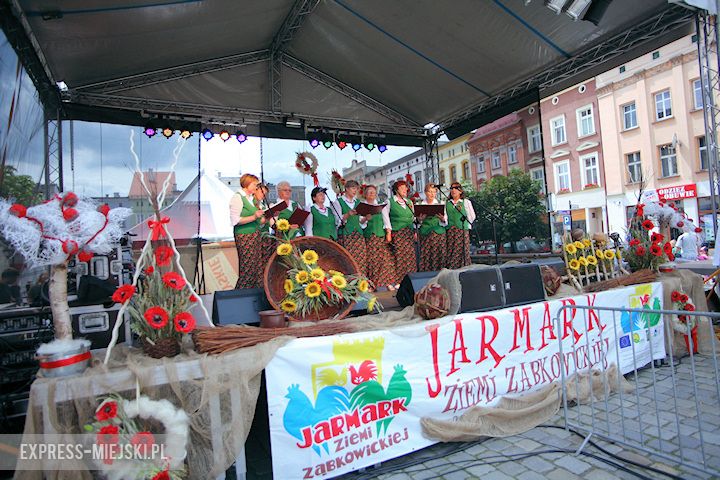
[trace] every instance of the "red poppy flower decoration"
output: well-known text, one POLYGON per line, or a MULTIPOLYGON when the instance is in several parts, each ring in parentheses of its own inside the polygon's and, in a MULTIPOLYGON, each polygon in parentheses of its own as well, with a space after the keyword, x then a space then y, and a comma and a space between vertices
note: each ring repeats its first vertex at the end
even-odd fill
POLYGON ((681 297, 681 293, 677 291, 673 291, 671 294, 671 301, 674 302, 679 302, 681 297))
POLYGON ((170 478, 168 470, 164 470, 160 472, 159 472, 154 476, 153 476, 151 480, 170 480, 170 478))
POLYGON ((183 277, 179 274, 175 272, 167 272, 162 276, 162 280, 165 285, 170 288, 177 290, 181 290, 185 287, 186 283, 183 277))
POLYGON ((647 219, 646 220, 642 222, 642 227, 648 231, 654 228, 655 226, 653 222, 651 220, 647 219))
POLYGON ((136 290, 133 285, 123 285, 118 287, 112 296, 112 300, 116 303, 124 303, 128 301, 135 294, 136 290))
POLYGON ((96 442, 101 445, 116 444, 119 440, 119 430, 117 425, 106 425, 99 430, 96 437, 96 442))
POLYGON ((664 241, 664 237, 662 234, 656 233, 652 233, 651 238, 651 242, 656 243, 661 243, 664 241))
POLYGON ((132 436, 130 440, 131 445, 135 446, 140 453, 144 456, 148 455, 152 447, 155 443, 155 439, 152 433, 147 431, 142 431, 144 432, 139 432, 132 436))
POLYGON ((643 217, 644 215, 644 204, 638 204, 636 208, 637 216, 639 217, 643 217))
POLYGON ((671 252, 667 252, 666 254, 669 260, 670 261, 674 261, 675 257, 673 253, 671 252))
POLYGON ((192 332, 195 328, 196 322, 193 316, 188 312, 181 312, 175 316, 173 320, 176 330, 182 333, 187 333, 192 332))
POLYGON ((666 242, 663 247, 664 252, 667 254, 671 254, 672 252, 672 245, 668 242, 666 242))
POLYGON ((149 266, 145 268, 144 273, 147 275, 152 275, 154 272, 154 268, 153 266, 149 266))
POLYGON ((629 244, 632 248, 633 247, 641 244, 640 240, 634 238, 630 240, 629 244))
POLYGON ((165 266, 169 265, 172 259, 173 255, 173 250, 168 246, 163 245, 156 248, 154 253, 156 262, 158 266, 165 266))
POLYGON ((147 309, 144 314, 144 317, 150 326, 156 329, 160 329, 166 326, 168 322, 168 314, 166 310, 161 307, 155 306, 147 309))
POLYGON ((117 403, 114 401, 108 401, 103 404, 96 413, 96 419, 101 422, 106 421, 110 419, 115 418, 117 414, 117 403))
POLYGON ((659 244, 655 243, 650 247, 651 254, 657 257, 658 257, 662 256, 664 252, 663 251, 659 244))
POLYGON ((689 299, 689 297, 685 294, 681 294, 680 302, 681 301, 683 303, 687 303, 689 299))
POLYGON ((644 256, 646 253, 646 249, 645 247, 641 245, 642 246, 638 246, 635 251, 638 256, 644 256))
POLYGON ((695 311, 695 306, 692 304, 688 303, 684 306, 684 310, 689 311, 695 311))

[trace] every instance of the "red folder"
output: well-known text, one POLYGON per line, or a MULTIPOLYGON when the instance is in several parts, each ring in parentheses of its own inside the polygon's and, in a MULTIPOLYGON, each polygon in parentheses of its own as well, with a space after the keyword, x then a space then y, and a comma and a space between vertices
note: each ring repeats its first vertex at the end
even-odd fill
POLYGON ((355 208, 358 215, 363 216, 376 214, 380 213, 385 206, 385 204, 379 205, 373 205, 362 202, 355 208))
POLYGON ((299 207, 297 207, 295 211, 294 211, 289 219, 290 225, 295 225, 302 226, 307 218, 311 213, 299 207))
POLYGON ((265 211, 264 215, 266 218, 270 218, 275 216, 277 215, 288 206, 286 201, 283 201, 265 211))
POLYGON ((432 205, 416 204, 414 207, 414 212, 416 217, 421 215, 432 216, 439 215, 443 215, 445 206, 441 204, 437 205, 432 205))

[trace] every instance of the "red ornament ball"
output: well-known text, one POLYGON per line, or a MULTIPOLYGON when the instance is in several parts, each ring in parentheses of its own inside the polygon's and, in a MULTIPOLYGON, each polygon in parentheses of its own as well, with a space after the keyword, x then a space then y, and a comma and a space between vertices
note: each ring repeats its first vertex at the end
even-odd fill
POLYGON ((109 213, 110 209, 109 205, 107 204, 103 204, 98 207, 98 211, 107 217, 109 213))
POLYGON ((83 262, 89 262, 93 257, 94 256, 92 252, 90 252, 83 250, 78 253, 77 257, 78 261, 83 262))
POLYGON ((75 206, 78 202, 78 198, 76 194, 72 192, 68 192, 62 199, 62 203, 64 206, 71 207, 75 206))
POLYGON ((14 204, 9 208, 9 213, 15 216, 20 218, 24 218, 27 214, 27 209, 24 205, 20 204, 14 204))
POLYGON ((427 320, 438 318, 447 315, 450 307, 450 298, 447 289, 436 283, 430 283, 421 289, 415 296, 415 313, 423 318, 427 320))
POLYGON ((69 255, 72 255, 78 252, 79 248, 78 244, 76 241, 72 240, 64 240, 62 243, 62 248, 63 252, 69 255))
POLYGON ((63 218, 68 222, 75 220, 78 216, 78 211, 73 208, 68 208, 64 210, 63 211, 63 218))

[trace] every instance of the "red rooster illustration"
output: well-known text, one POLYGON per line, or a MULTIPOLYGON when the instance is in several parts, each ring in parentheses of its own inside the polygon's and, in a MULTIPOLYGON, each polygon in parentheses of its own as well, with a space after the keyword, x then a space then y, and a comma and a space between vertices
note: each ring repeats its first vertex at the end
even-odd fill
POLYGON ((377 377, 377 368, 374 362, 370 360, 364 360, 361 364, 357 369, 352 365, 349 367, 351 376, 351 381, 354 385, 358 385, 364 382, 371 380, 375 380, 377 377))

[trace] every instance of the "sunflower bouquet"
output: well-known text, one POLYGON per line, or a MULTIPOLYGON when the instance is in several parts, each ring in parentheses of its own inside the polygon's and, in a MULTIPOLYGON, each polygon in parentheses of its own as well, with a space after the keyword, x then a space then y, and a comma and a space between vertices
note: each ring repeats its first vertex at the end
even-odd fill
POLYGON ((584 238, 573 241, 569 237, 564 240, 563 251, 569 279, 575 286, 581 289, 592 282, 612 278, 618 275, 621 269, 621 259, 620 252, 614 249, 606 248, 607 242, 595 239, 584 238))

